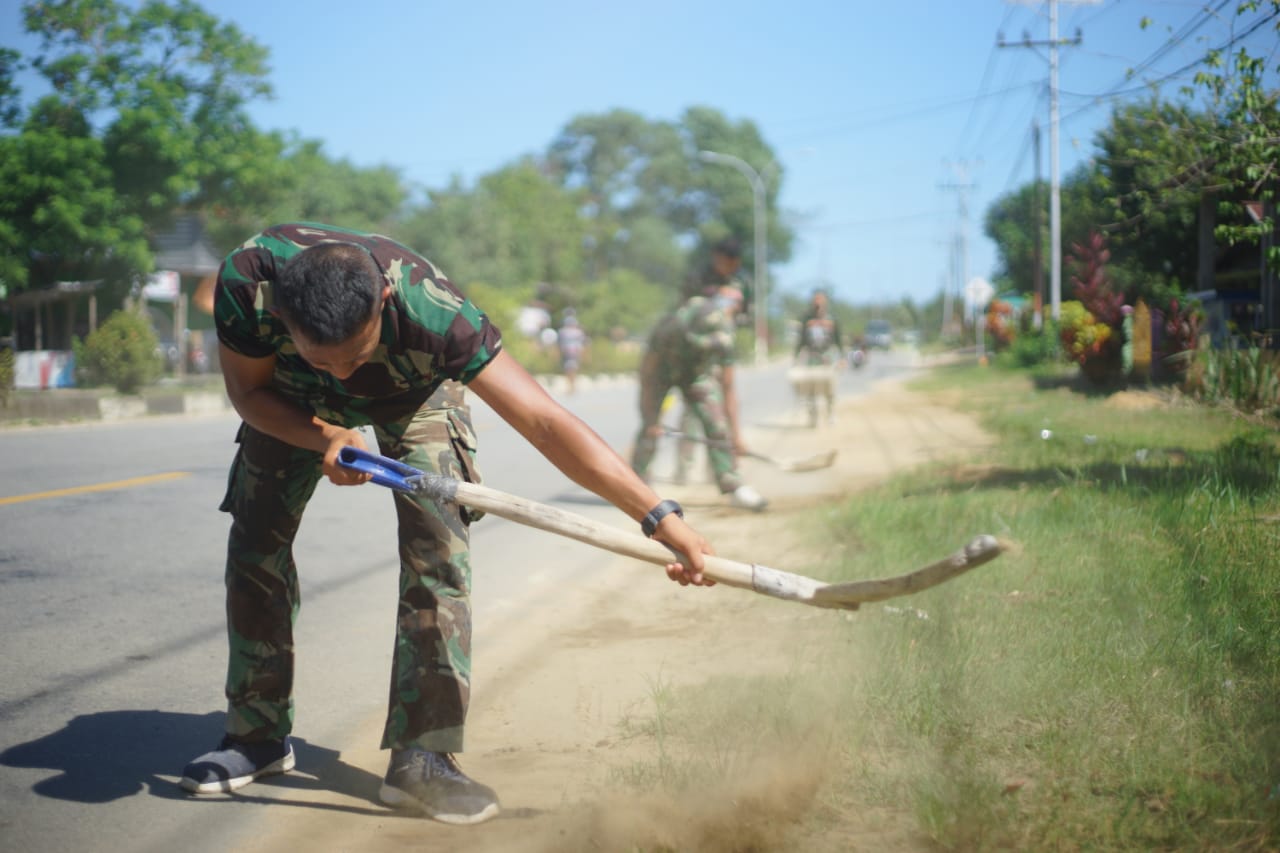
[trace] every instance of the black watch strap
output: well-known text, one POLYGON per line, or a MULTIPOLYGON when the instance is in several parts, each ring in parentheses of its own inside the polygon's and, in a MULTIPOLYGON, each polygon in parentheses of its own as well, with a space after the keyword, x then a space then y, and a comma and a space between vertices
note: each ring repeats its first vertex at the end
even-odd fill
POLYGON ((652 538, 660 521, 669 514, 674 513, 680 518, 684 517, 683 508, 674 500, 667 499, 660 502, 644 516, 641 522, 641 529, 645 536, 652 538))

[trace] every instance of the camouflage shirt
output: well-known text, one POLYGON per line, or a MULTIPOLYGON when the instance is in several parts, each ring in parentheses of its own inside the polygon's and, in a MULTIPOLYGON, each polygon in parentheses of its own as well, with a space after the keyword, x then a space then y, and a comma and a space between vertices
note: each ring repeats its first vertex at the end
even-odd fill
POLYGON ((730 365, 734 363, 735 324, 730 309, 730 301, 723 297, 699 295, 689 298, 672 313, 661 319, 651 334, 649 342, 650 351, 658 354, 662 362, 686 374, 695 374, 716 366, 730 365))
POLYGON ((321 395, 376 399, 412 392, 431 392, 448 378, 467 384, 501 349, 501 333, 429 260, 386 237, 312 223, 292 223, 274 226, 253 237, 229 255, 220 268, 216 287, 214 314, 219 340, 234 352, 254 358, 276 355, 275 380, 282 390, 306 397, 321 395), (370 253, 392 290, 382 309, 381 343, 372 358, 344 381, 311 367, 298 353, 283 323, 273 312, 272 286, 286 261, 305 248, 330 241, 360 245, 370 253))

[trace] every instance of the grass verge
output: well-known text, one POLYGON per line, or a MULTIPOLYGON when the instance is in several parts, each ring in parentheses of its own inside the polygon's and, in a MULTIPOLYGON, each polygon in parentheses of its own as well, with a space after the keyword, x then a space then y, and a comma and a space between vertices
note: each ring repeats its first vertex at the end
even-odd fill
POLYGON ((841 849, 840 845, 956 849, 1277 849, 1280 844, 1280 449, 1275 428, 1203 408, 1137 395, 1085 397, 1063 388, 1039 388, 1024 374, 961 367, 936 372, 914 389, 973 412, 999 440, 984 456, 918 469, 812 516, 805 536, 825 536, 833 545, 820 564, 797 570, 838 580, 865 575, 865 566, 918 566, 955 546, 957 536, 988 531, 1015 541, 1016 549, 988 567, 910 599, 815 623, 792 638, 804 651, 792 671, 749 679, 723 679, 674 692, 664 686, 652 720, 634 724, 662 739, 658 768, 630 768, 622 781, 677 791, 730 787, 745 774, 806 761, 821 785, 805 792, 803 817, 756 849, 841 849))

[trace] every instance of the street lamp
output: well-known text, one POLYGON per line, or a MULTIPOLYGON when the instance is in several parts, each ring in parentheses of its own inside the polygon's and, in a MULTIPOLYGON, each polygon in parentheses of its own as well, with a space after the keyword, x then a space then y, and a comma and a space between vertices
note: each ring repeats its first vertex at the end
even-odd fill
POLYGON ((754 298, 755 324, 755 363, 760 366, 766 359, 767 319, 765 314, 766 296, 768 285, 766 211, 766 190, 760 175, 745 160, 733 155, 704 150, 698 152, 699 159, 705 162, 726 165, 735 168, 745 176, 752 187, 754 204, 754 267, 756 282, 754 298))

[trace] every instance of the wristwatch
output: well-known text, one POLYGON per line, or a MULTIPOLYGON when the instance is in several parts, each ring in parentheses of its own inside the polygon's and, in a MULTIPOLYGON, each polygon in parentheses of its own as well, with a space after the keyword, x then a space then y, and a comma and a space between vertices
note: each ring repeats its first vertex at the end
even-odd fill
POLYGON ((641 522, 641 529, 645 536, 651 538, 655 533, 659 522, 669 514, 674 513, 680 518, 684 517, 683 508, 674 500, 667 499, 660 502, 644 516, 641 522))

